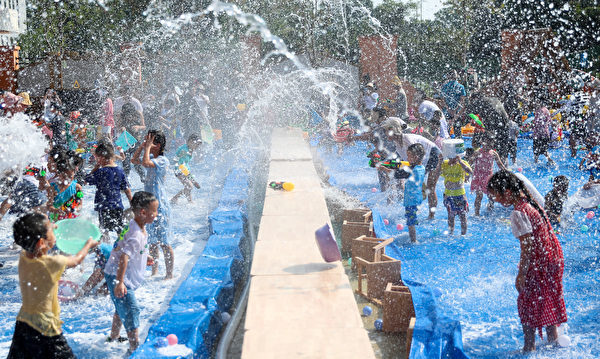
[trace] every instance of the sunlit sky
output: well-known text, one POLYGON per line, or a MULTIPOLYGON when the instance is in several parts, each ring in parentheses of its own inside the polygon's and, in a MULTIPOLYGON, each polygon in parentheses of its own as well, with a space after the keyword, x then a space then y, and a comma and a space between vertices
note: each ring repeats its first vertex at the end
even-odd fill
MULTIPOLYGON (((423 19, 430 19, 430 20, 434 18, 434 14, 442 7, 443 0, 416 0, 417 4, 420 6, 421 1, 422 1, 423 7, 423 19)), ((373 0, 373 2, 375 6, 379 5, 382 1, 383 0, 373 0)))

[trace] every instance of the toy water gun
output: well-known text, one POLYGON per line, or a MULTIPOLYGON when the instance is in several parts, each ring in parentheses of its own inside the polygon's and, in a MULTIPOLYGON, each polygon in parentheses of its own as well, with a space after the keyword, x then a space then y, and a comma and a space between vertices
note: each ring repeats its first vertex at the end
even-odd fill
POLYGON ((295 187, 293 183, 289 182, 279 182, 273 181, 269 183, 269 187, 275 190, 279 190, 292 191, 295 187))
POLYGON ((369 166, 374 168, 377 164, 378 163, 383 159, 381 155, 376 151, 372 151, 366 154, 369 159, 369 166))
POLYGON ((467 115, 470 117, 473 124, 475 128, 480 130, 485 131, 485 127, 481 120, 479 115, 476 115, 471 113, 471 114, 467 115))
POLYGON ((371 151, 366 156, 370 158, 369 163, 369 167, 376 167, 378 164, 384 167, 392 169, 397 169, 405 166, 409 166, 410 164, 409 162, 405 161, 389 160, 383 161, 383 157, 376 151, 371 151))
POLYGON ((42 119, 34 119, 36 120, 32 120, 32 123, 37 126, 36 127, 41 129, 43 127, 46 125, 45 121, 42 119))
POLYGON ((379 164, 384 167, 391 169, 397 169, 406 166, 410 166, 410 163, 406 161, 388 160, 389 161, 380 162, 379 164))
POLYGON ((46 175, 46 170, 43 168, 39 168, 31 166, 28 166, 25 168, 24 175, 28 175, 38 177, 45 177, 46 175))

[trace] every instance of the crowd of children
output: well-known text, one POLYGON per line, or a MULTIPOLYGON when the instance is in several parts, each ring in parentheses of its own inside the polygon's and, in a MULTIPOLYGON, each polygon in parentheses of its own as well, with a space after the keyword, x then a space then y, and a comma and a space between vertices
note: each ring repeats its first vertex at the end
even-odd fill
POLYGON ((461 235, 466 235, 469 207, 464 184, 470 181, 470 191, 475 192, 474 215, 480 217, 483 198, 487 195, 487 212, 492 211, 495 202, 515 208, 511 216, 512 231, 521 244, 521 257, 516 284, 519 293, 518 306, 525 337, 524 351, 535 350, 535 330, 546 327, 551 343, 557 340, 556 327, 567 320, 562 290, 563 254, 555 233, 561 222, 562 213, 568 197, 569 178, 560 172, 549 152, 566 133, 571 135, 570 143, 573 157, 580 148, 589 152, 581 161, 580 168, 589 171, 589 180, 582 189, 589 189, 600 182, 600 134, 595 127, 600 117, 597 98, 600 98, 600 79, 591 79, 591 102, 580 111, 565 108, 560 101, 551 102, 547 96, 532 96, 530 103, 521 98, 509 117, 500 100, 476 91, 469 98, 454 77, 442 89, 452 88, 451 95, 442 93, 436 101, 418 94, 414 95, 413 109, 407 111, 417 116, 405 116, 399 112, 388 114, 383 102, 372 107, 371 86, 365 88, 364 104, 367 127, 347 141, 367 140, 374 145, 374 150, 368 154, 370 167, 376 167, 382 192, 388 192, 388 204, 393 205, 403 198, 405 216, 411 242, 417 243, 416 227, 418 207, 425 198, 429 199, 429 218, 434 218, 436 205, 435 187, 440 175, 444 178, 444 205, 448 214, 448 234, 453 235, 456 215, 461 219, 461 235), (553 189, 543 198, 516 167, 509 169, 508 158, 515 167, 520 143, 517 138, 524 134, 532 140, 533 162, 537 163, 539 156, 546 156, 548 169, 553 175, 553 189), (462 153, 446 153, 444 147, 456 144, 450 137, 461 137, 464 131, 472 136, 471 147, 462 153), (454 136, 447 133, 449 126, 454 130, 454 136))
MULTIPOLYGON (((85 116, 75 110, 65 116, 63 103, 55 90, 49 89, 42 100, 43 114, 38 118, 32 117, 48 138, 48 148, 46 157, 24 169, 23 174, 16 171, 5 173, 0 181, 0 193, 7 198, 0 204, 0 221, 8 213, 19 216, 14 225, 14 241, 23 249, 19 262, 19 280, 23 302, 17 321, 9 358, 36 357, 75 357, 62 335, 59 304, 57 299, 58 283, 65 269, 80 264, 89 251, 96 255, 94 271, 76 296, 82 296, 93 292, 101 282, 106 281, 97 292, 109 294, 115 306, 112 328, 108 340, 128 341, 132 352, 138 345, 139 310, 134 291, 143 283, 147 266, 152 266, 152 275, 157 275, 159 250, 163 251, 166 281, 173 278, 174 254, 172 246, 171 206, 183 195, 192 203, 192 186, 200 188, 190 171, 192 157, 203 143, 201 136, 193 131, 194 126, 182 126, 182 120, 169 119, 165 111, 156 128, 145 125, 143 118, 143 106, 129 94, 116 99, 114 103, 104 92, 100 126, 89 126, 85 116), (83 186, 95 186, 94 205, 102 235, 100 243, 90 240, 78 254, 72 257, 58 254, 53 230, 57 221, 79 217, 84 200, 83 186), (138 168, 144 190, 133 193, 130 184, 128 171, 124 170, 130 163, 138 168), (167 176, 173 175, 183 184, 183 189, 170 200, 167 195, 167 176), (185 135, 188 140, 175 151, 176 165, 174 169, 167 155, 167 149, 174 148, 168 143, 179 141, 185 135), (119 337, 121 325, 125 327, 127 338, 119 337), (128 203, 124 206, 122 194, 126 196, 128 203), (120 147, 124 140, 127 148, 120 147), (188 133, 182 133, 184 127, 188 129, 188 133)), ((21 100, 15 102, 14 110, 3 115, 11 116, 24 111, 21 100)), ((174 100, 169 97, 163 102, 169 104, 174 100)), ((0 102, 6 103, 7 94, 0 102)), ((7 111, 12 107, 3 106, 7 111)))

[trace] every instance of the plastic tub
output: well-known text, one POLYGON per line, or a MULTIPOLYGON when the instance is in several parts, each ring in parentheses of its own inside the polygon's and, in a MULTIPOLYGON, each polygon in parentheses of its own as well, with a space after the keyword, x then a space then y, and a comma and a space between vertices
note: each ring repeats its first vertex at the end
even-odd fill
POLYGON ((98 227, 91 222, 84 219, 77 218, 73 219, 66 219, 56 222, 57 227, 54 231, 56 238, 56 246, 63 252, 69 254, 76 254, 84 247, 87 240, 91 237, 93 240, 97 241, 101 238, 101 233, 98 227))

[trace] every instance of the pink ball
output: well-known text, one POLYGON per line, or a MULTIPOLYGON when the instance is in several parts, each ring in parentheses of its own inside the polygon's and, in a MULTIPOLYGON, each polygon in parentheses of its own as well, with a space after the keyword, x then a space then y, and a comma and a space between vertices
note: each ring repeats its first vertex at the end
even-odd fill
POLYGON ((403 224, 397 224, 397 227, 396 225, 397 230, 402 231, 404 228, 403 224))
POLYGON ((166 336, 169 345, 176 345, 178 343, 178 339, 176 335, 174 334, 170 334, 166 336))
POLYGON ((517 168, 518 173, 519 172, 522 172, 523 171, 522 167, 521 167, 517 168))
POLYGON ((385 225, 389 225, 389 220, 387 219, 383 219, 383 221, 385 225))
POLYGON ((586 215, 586 218, 591 219, 595 216, 595 213, 593 211, 589 211, 586 215))
POLYGON ((377 188, 373 188, 370 190, 374 193, 377 192, 377 188))

